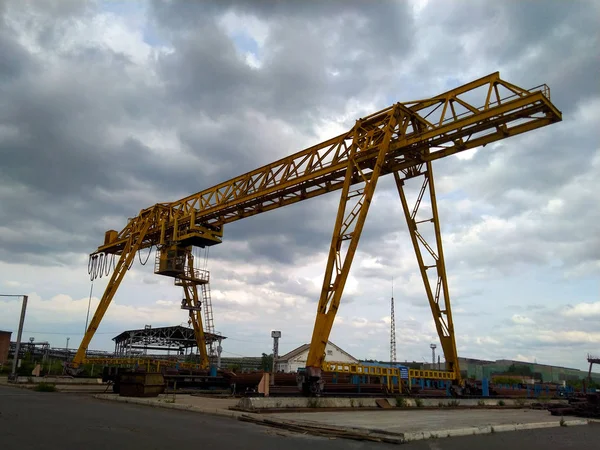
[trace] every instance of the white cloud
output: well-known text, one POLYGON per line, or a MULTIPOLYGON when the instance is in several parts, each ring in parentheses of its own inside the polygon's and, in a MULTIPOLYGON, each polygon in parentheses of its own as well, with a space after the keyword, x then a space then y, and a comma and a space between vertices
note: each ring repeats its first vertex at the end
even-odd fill
POLYGON ((574 344, 587 343, 596 344, 600 343, 600 332, 587 332, 576 330, 562 331, 542 330, 538 332, 537 340, 544 343, 563 344, 574 344))
POLYGON ((516 314, 514 315, 513 315, 511 319, 513 323, 520 325, 525 325, 532 324, 536 323, 531 318, 524 316, 516 314))
POLYGON ((176 304, 177 303, 171 300, 157 300, 155 303, 155 304, 163 306, 172 306, 176 304))
POLYGON ((495 339, 488 336, 483 336, 485 337, 476 337, 475 341, 477 345, 499 345, 502 343, 501 342, 495 339))
POLYGON ((510 359, 512 359, 517 361, 528 362, 534 362, 536 359, 536 357, 532 355, 527 356, 520 354, 516 354, 518 355, 510 359))
POLYGON ((600 301, 592 303, 581 303, 577 304, 572 307, 568 307, 563 311, 563 315, 567 317, 578 317, 583 318, 600 316, 600 301))

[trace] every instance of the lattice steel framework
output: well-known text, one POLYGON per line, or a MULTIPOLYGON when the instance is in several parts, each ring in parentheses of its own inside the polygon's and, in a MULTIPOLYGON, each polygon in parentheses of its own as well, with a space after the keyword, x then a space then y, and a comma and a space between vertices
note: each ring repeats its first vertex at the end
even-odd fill
POLYGON ((119 232, 111 230, 106 233, 104 245, 92 254, 92 273, 97 260, 108 255, 119 256, 115 270, 73 362, 75 367, 81 363, 87 347, 136 252, 143 248, 194 245, 213 245, 221 242, 225 224, 340 189, 341 197, 336 219, 307 362, 306 381, 314 390, 323 366, 325 348, 379 177, 388 174, 394 174, 404 211, 447 364, 457 382, 460 377, 436 205, 429 221, 434 227, 435 243, 427 242, 417 227, 423 223, 415 218, 420 201, 410 210, 403 188, 404 181, 423 176, 423 195, 428 192, 433 206, 435 199, 431 163, 438 159, 536 129, 562 120, 561 112, 550 102, 550 89, 545 85, 527 90, 505 81, 497 72, 431 98, 395 104, 360 120, 347 132, 295 154, 175 202, 158 204, 143 210, 119 232), (432 264, 425 263, 422 248, 434 259, 432 264), (430 281, 428 272, 435 268, 436 276, 430 281))
POLYGON ((390 330, 390 364, 393 365, 396 361, 397 356, 396 353, 396 336, 395 321, 394 298, 392 293, 391 301, 390 330))
MULTIPOLYGON (((187 328, 179 325, 177 326, 148 328, 131 330, 124 331, 112 339, 115 343, 115 355, 122 356, 132 354, 131 349, 140 349, 148 348, 154 350, 165 352, 170 350, 177 351, 187 350, 192 351, 197 347, 197 343, 194 328, 187 328)), ((209 333, 204 333, 204 337, 207 342, 213 342, 219 339, 226 339, 226 337, 209 333)))

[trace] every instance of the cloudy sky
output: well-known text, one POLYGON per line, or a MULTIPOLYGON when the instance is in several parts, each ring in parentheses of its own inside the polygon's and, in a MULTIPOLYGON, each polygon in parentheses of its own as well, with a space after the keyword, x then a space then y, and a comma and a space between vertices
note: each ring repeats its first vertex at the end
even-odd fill
MULTIPOLYGON (((396 102, 428 97, 498 70, 504 79, 527 89, 547 82, 555 105, 563 112, 563 122, 465 154, 438 161, 434 165, 459 354, 464 357, 521 359, 584 368, 587 352, 600 353, 600 209, 596 198, 600 189, 600 7, 596 1, 498 2, 462 1, 324 1, 309 7, 298 2, 251 1, 177 2, 7 1, 0 4, 0 293, 30 295, 24 338, 48 339, 54 346, 77 346, 83 334, 90 289, 86 255, 103 242, 104 230, 124 228, 128 218, 154 203, 176 200, 350 129, 357 118, 396 102)), ((309 341, 340 192, 226 225, 224 243, 209 251, 216 330, 227 336, 224 355, 259 355, 270 350, 270 329, 282 329, 281 353, 309 341)), ((430 360, 429 344, 437 338, 392 178, 381 179, 330 340, 360 358, 389 358, 389 300, 394 279, 398 356, 402 360, 430 360)), ((111 338, 123 329, 187 323, 179 289, 138 262, 128 273, 90 347, 111 350, 111 338)), ((17 299, 0 297, 0 329, 16 331, 20 306, 17 299)), ((107 280, 93 282, 92 310, 107 280)))

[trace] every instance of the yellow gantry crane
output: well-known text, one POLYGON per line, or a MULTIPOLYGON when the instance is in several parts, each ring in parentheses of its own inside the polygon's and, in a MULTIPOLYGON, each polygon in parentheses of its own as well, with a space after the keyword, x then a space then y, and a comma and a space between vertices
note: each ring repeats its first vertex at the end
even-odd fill
POLYGON ((435 160, 561 121, 561 112, 551 103, 549 87, 544 85, 527 90, 502 80, 497 72, 431 98, 396 104, 358 120, 348 132, 250 172, 175 202, 157 204, 141 211, 119 232, 112 230, 106 232, 104 244, 90 255, 93 274, 98 263, 110 257, 116 259, 113 273, 71 365, 75 369, 83 362, 87 348, 136 253, 141 249, 157 247, 155 273, 175 278, 175 284, 183 287, 185 295, 184 304, 194 328, 203 367, 208 365, 197 286, 207 282, 207 275, 193 266, 192 248, 210 246, 221 243, 225 224, 341 189, 341 195, 305 371, 301 382, 308 393, 318 393, 322 386, 321 377, 326 345, 339 307, 345 285, 380 175, 393 174, 446 362, 446 369, 456 383, 461 381, 437 208, 432 165, 435 160), (421 177, 422 184, 415 205, 409 204, 404 187, 405 181, 421 177), (416 217, 426 193, 429 197, 431 214, 425 221, 416 217), (432 226, 435 238, 431 243, 424 238, 422 227, 432 226))

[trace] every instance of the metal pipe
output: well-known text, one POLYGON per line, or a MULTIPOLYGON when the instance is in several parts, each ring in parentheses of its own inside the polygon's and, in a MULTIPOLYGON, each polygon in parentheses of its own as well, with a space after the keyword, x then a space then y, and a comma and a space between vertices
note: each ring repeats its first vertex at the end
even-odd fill
POLYGON ((21 312, 19 326, 17 336, 15 349, 15 353, 13 358, 13 362, 11 376, 11 380, 16 381, 17 378, 16 373, 17 365, 20 351, 20 347, 23 328, 24 323, 28 297, 27 295, 23 295, 22 307, 21 312))

